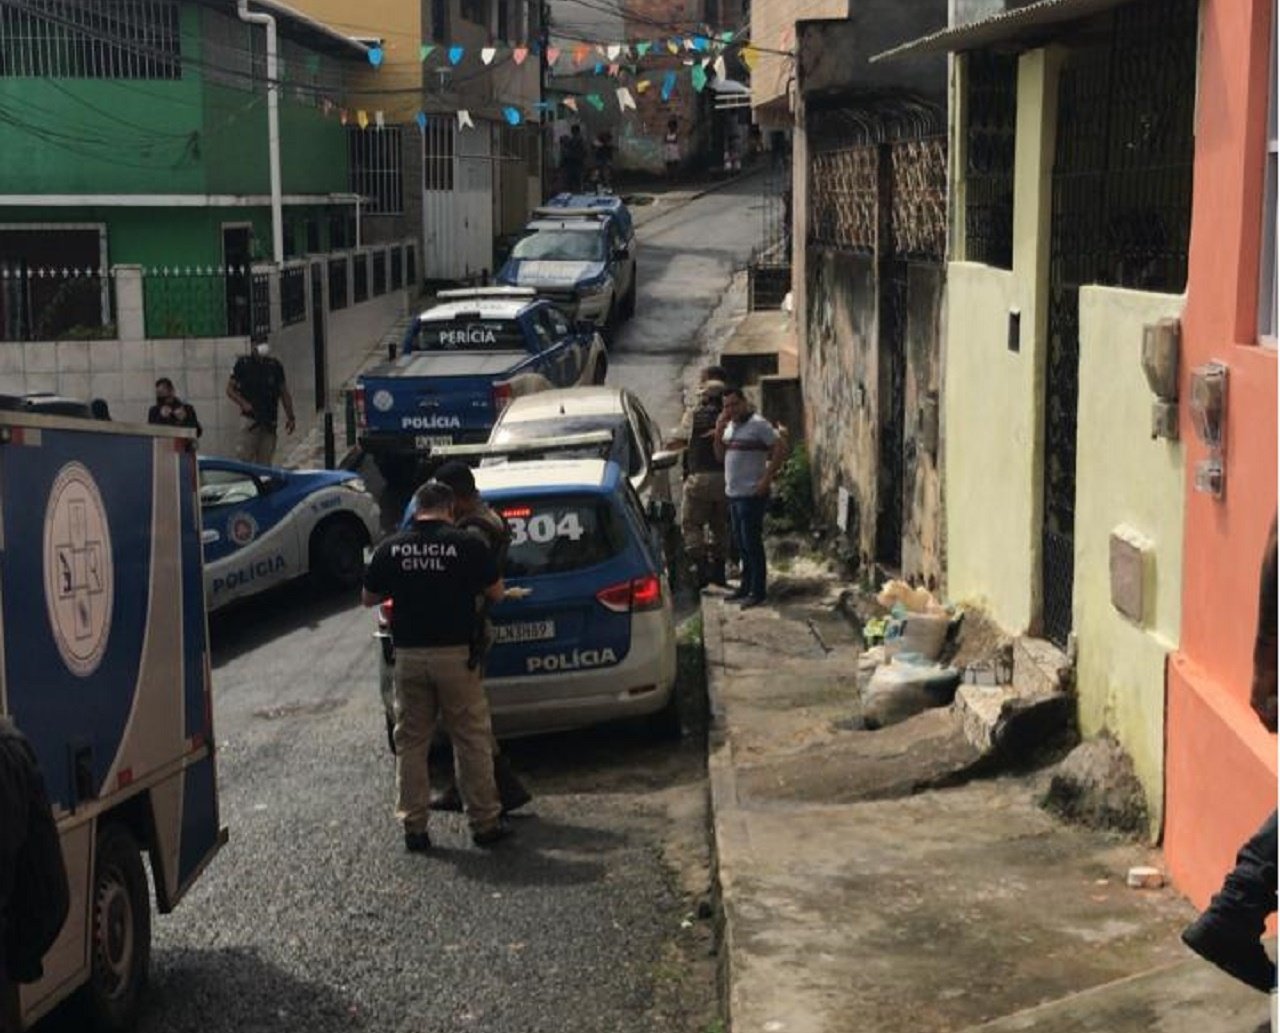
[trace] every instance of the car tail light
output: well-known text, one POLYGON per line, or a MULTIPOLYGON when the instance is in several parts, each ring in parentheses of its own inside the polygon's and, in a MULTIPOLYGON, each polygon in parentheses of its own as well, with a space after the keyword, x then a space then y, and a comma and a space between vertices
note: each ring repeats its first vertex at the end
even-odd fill
POLYGON ((494 383, 492 386, 492 403, 495 414, 502 413, 510 403, 513 396, 511 383, 506 382, 494 383))
POLYGON ((390 625, 392 619, 393 605, 393 600, 389 598, 381 602, 378 609, 378 618, 380 625, 390 625))
POLYGON ((354 400, 355 419, 358 427, 363 428, 367 426, 365 390, 362 386, 357 386, 353 392, 354 400))
POLYGON ((619 613, 636 612, 658 609, 663 605, 661 580, 656 576, 650 575, 608 587, 597 593, 597 601, 608 610, 619 613))

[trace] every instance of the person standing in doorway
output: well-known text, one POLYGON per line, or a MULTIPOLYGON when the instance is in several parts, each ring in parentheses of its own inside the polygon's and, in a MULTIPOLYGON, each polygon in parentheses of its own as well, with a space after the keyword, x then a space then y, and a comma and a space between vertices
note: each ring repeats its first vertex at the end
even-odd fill
POLYGON ((723 458, 717 456, 715 444, 716 428, 723 406, 726 374, 721 366, 708 366, 702 372, 698 398, 685 412, 680 426, 667 446, 674 449, 684 449, 683 505, 681 527, 684 544, 694 582, 700 588, 710 584, 725 585, 725 576, 728 517, 723 458))
POLYGON ((741 557, 742 572, 738 588, 728 598, 741 601, 744 610, 765 602, 767 587, 767 564, 764 545, 764 521, 773 481, 785 457, 786 443, 784 435, 762 416, 754 411, 740 387, 728 387, 724 390, 722 410, 715 425, 714 445, 717 457, 724 462, 725 486, 732 531, 741 557))
POLYGON ((674 182, 678 176, 681 160, 681 151, 677 118, 669 119, 663 141, 663 153, 668 181, 674 182))
POLYGON ((594 177, 597 190, 604 189, 610 189, 612 185, 612 169, 614 157, 614 144, 612 134, 609 130, 602 130, 597 136, 594 142, 594 156, 595 162, 594 177))
POLYGON ((475 845, 489 847, 510 835, 510 828, 501 820, 501 805, 494 775, 492 725, 478 666, 471 663, 478 594, 494 604, 504 596, 503 582, 492 555, 481 541, 453 525, 454 492, 446 485, 431 480, 416 491, 413 527, 389 537, 376 550, 366 572, 361 601, 368 607, 392 599, 391 635, 395 649, 395 722, 393 736, 396 748, 397 810, 408 852, 424 852, 432 848, 428 827, 430 800, 428 753, 439 720, 453 743, 458 782, 475 845))
MULTIPOLYGON (((1182 932, 1182 940, 1191 950, 1235 978, 1266 994, 1276 989, 1276 967, 1261 943, 1267 919, 1277 908, 1277 814, 1274 808, 1257 833, 1240 848, 1235 865, 1203 914, 1182 932)), ((1255 641, 1251 706, 1264 726, 1273 736, 1277 731, 1277 523, 1274 517, 1264 552, 1260 584, 1259 613, 1255 641)))
POLYGON ((293 402, 287 387, 284 368, 279 360, 269 354, 269 346, 263 342, 252 347, 249 353, 237 360, 226 388, 226 394, 239 408, 245 422, 241 429, 237 455, 242 462, 270 465, 276 449, 279 406, 283 404, 286 417, 286 432, 292 435, 296 426, 293 402))

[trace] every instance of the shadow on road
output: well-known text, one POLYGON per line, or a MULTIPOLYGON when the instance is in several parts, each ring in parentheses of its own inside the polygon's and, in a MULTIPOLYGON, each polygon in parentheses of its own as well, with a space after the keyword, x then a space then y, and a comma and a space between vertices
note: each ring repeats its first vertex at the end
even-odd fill
POLYGON ((293 582, 230 606, 209 616, 209 626, 212 664, 215 669, 239 657, 301 628, 318 626, 323 620, 359 605, 359 590, 321 590, 306 577, 293 582))

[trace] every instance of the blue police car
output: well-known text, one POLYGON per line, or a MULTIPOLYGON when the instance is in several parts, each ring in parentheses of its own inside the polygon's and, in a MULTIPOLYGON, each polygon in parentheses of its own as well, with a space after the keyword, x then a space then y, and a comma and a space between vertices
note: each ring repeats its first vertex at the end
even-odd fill
POLYGON ((336 586, 348 587, 358 583, 362 574, 364 547, 380 536, 380 509, 361 478, 347 471, 308 470, 294 471, 248 464, 225 458, 199 457, 199 470, 206 601, 209 612, 308 573, 336 586))
POLYGON ((535 218, 529 223, 497 277, 499 283, 532 288, 541 296, 547 298, 572 319, 606 327, 635 314, 637 285, 637 243, 631 214, 623 202, 613 195, 559 194, 534 212, 535 218))
MULTIPOLYGON (((503 576, 520 597, 503 600, 492 612, 495 642, 488 659, 486 678, 495 731, 499 736, 514 736, 587 726, 613 719, 654 715, 664 729, 678 728, 675 691, 676 645, 672 598, 662 559, 661 540, 623 469, 604 459, 551 459, 513 462, 474 470, 481 496, 507 522, 512 542, 503 576)), ((391 725, 394 651, 389 638, 389 603, 379 611, 379 636, 383 642, 381 691, 391 725)))

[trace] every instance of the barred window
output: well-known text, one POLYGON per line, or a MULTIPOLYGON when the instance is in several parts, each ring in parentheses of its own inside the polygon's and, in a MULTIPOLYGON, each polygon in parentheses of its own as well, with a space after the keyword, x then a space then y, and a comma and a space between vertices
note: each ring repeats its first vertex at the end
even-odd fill
POLYGON ((31 77, 155 80, 172 80, 181 78, 181 58, 179 9, 176 0, 117 0, 109 5, 93 0, 24 0, 23 6, 0 5, 0 77, 31 77))
POLYGON ((1012 268, 1017 62, 1017 56, 984 52, 966 54, 967 98, 965 201, 965 252, 968 260, 1007 269, 1012 268))
POLYGON ((497 18, 496 37, 499 42, 508 42, 512 39, 510 11, 510 0, 497 0, 497 18))
POLYGON ((402 135, 400 127, 391 127, 362 129, 351 125, 348 129, 349 170, 350 190, 365 199, 364 210, 370 214, 401 214, 403 210, 402 135))

